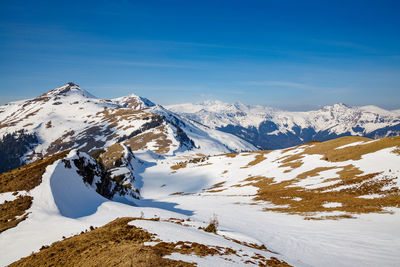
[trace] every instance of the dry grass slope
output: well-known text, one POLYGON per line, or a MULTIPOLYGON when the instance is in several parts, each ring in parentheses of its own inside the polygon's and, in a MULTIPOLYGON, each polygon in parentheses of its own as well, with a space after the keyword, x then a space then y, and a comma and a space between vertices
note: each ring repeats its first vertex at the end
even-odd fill
MULTIPOLYGON (((172 253, 201 256, 216 255, 228 255, 237 253, 238 252, 230 248, 214 247, 210 247, 194 242, 160 242, 153 246, 146 246, 143 242, 157 241, 153 234, 149 233, 143 229, 128 225, 128 222, 139 218, 119 218, 106 225, 97 229, 71 237, 55 243, 48 247, 44 247, 40 251, 18 261, 9 266, 195 266, 195 264, 187 262, 163 258, 172 253)), ((261 255, 257 255, 253 261, 261 266, 290 266, 285 263, 275 258, 267 259, 261 255)))
MULTIPOLYGON (((64 158, 70 151, 66 151, 61 153, 60 153, 42 160, 37 161, 7 172, 0 175, 0 193, 22 191, 29 191, 37 186, 41 183, 43 175, 47 166, 51 164, 56 160, 64 158)), ((33 198, 29 196, 18 196, 18 198, 13 201, 7 201, 0 205, 1 214, 0 215, 0 233, 16 226, 22 221, 28 217, 26 210, 30 208, 33 198)))
POLYGON ((44 173, 47 166, 50 165, 57 160, 65 157, 70 151, 65 151, 35 162, 20 167, 2 174, 0 174, 0 193, 9 192, 19 191, 24 190, 28 191, 34 188, 40 184, 42 180, 42 176, 44 173))
MULTIPOLYGON (((266 208, 270 210, 303 215, 310 219, 328 219, 349 218, 355 214, 375 212, 380 213, 387 213, 389 207, 400 207, 400 191, 396 184, 398 177, 390 176, 382 177, 381 173, 373 173, 365 174, 352 164, 344 166, 336 167, 319 167, 300 174, 291 180, 275 183, 273 178, 259 177, 251 177, 246 179, 247 185, 253 185, 259 188, 255 200, 260 200, 270 202, 278 207, 266 208), (340 177, 324 177, 324 184, 317 188, 300 186, 296 184, 309 177, 319 176, 321 171, 336 170, 336 174, 340 177), (334 211, 342 212, 341 215, 320 217, 314 217, 317 212, 331 212, 334 211), (375 194, 376 198, 364 198, 363 196, 375 194), (332 202, 340 204, 334 206, 324 205, 332 202)), ((400 137, 391 137, 344 148, 339 147, 356 142, 372 140, 362 137, 345 137, 323 142, 314 142, 305 146, 304 150, 296 154, 287 155, 279 159, 280 167, 292 167, 284 172, 289 172, 302 165, 301 159, 304 155, 321 154, 321 159, 332 162, 341 162, 349 160, 359 160, 363 155, 387 148, 393 147, 396 154, 400 146, 400 137)), ((293 152, 296 148, 287 149, 283 153, 293 152)))
POLYGON ((156 148, 152 151, 159 154, 165 154, 169 152, 170 150, 170 146, 173 142, 167 138, 167 134, 165 133, 166 129, 164 126, 158 126, 152 131, 141 134, 133 137, 124 142, 132 151, 139 150, 147 148, 148 143, 153 142, 157 143, 153 146, 156 148))
POLYGON ((302 165, 301 158, 305 155, 312 155, 317 154, 321 155, 324 160, 331 162, 341 162, 349 160, 359 160, 361 156, 369 153, 373 153, 382 149, 393 147, 399 147, 393 152, 396 152, 400 147, 400 136, 383 138, 372 142, 367 142, 373 140, 363 137, 359 137, 350 136, 346 137, 343 137, 328 141, 322 142, 307 143, 307 144, 284 150, 286 154, 293 150, 304 146, 304 151, 293 155, 287 155, 277 160, 283 164, 279 167, 285 167, 289 166, 293 168, 296 168, 302 165), (339 147, 362 141, 367 143, 341 148, 339 147), (297 164, 293 167, 289 164, 297 164))
POLYGON ((7 201, 0 205, 0 233, 16 226, 22 221, 26 219, 28 215, 24 212, 31 206, 33 197, 28 196, 20 196, 13 201, 7 201))
POLYGON ((135 218, 119 218, 108 224, 92 231, 75 236, 66 239, 52 244, 51 246, 20 260, 9 266, 192 266, 194 264, 162 258, 167 254, 166 250, 159 248, 159 249, 144 245, 144 242, 148 242, 154 240, 153 235, 141 229, 126 224, 135 218))

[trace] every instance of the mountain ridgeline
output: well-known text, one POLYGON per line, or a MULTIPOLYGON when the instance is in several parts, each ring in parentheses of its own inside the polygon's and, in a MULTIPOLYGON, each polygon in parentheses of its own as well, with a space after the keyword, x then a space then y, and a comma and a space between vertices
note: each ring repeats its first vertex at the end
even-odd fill
POLYGON ((206 127, 192 122, 169 111, 145 98, 134 95, 108 100, 97 98, 77 85, 71 82, 52 90, 32 99, 9 103, 0 107, 0 154, 2 163, 0 167, 0 173, 27 163, 70 149, 76 149, 91 154, 99 150, 118 144, 125 146, 132 151, 150 150, 156 154, 172 155, 186 151, 192 151, 196 153, 218 153, 248 151, 256 149, 253 145, 235 136, 216 130, 210 130, 206 127))
POLYGON ((396 111, 386 111, 375 106, 351 107, 344 104, 338 104, 324 107, 320 110, 305 112, 289 112, 273 109, 268 107, 245 105, 241 103, 231 104, 215 101, 207 101, 199 104, 184 104, 168 106, 167 108, 180 115, 215 129, 232 134, 252 143, 261 149, 276 149, 285 148, 305 143, 313 140, 324 141, 344 136, 361 136, 374 139, 392 136, 400 135, 400 113, 396 111))
POLYGON ((231 104, 211 100, 200 104, 182 104, 163 107, 154 103, 148 99, 131 94, 127 96, 108 100, 98 98, 71 82, 45 93, 36 98, 9 103, 0 107, 0 155, 2 160, 0 173, 24 164, 70 149, 77 149, 90 154, 118 143, 123 145, 132 151, 150 150, 158 154, 171 155, 188 151, 195 153, 212 154, 251 151, 259 149, 277 149, 290 147, 314 140, 325 141, 344 136, 362 136, 374 139, 400 134, 400 112, 384 110, 374 106, 350 107, 343 104, 337 104, 314 111, 304 112, 288 112, 261 106, 252 106, 239 103, 231 104))

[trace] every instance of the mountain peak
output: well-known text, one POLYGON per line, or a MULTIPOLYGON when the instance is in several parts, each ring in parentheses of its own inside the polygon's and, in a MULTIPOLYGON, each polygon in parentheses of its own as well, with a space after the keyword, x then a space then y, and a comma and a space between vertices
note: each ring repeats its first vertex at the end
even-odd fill
POLYGON ((346 104, 342 103, 336 103, 336 104, 325 106, 321 109, 326 110, 338 110, 336 111, 343 110, 352 109, 352 107, 346 104))
POLYGON ((74 86, 79 88, 79 85, 76 84, 72 82, 68 82, 63 86, 74 86))
POLYGON ((149 99, 133 94, 131 94, 129 95, 118 98, 113 99, 112 101, 124 107, 128 108, 132 108, 136 110, 145 109, 143 108, 152 107, 156 105, 151 101, 149 99))
POLYGON ((74 94, 80 95, 87 98, 95 98, 95 96, 94 96, 85 90, 81 88, 76 84, 72 82, 67 82, 66 84, 60 87, 59 87, 47 92, 40 96, 41 97, 60 97, 69 95, 74 94))

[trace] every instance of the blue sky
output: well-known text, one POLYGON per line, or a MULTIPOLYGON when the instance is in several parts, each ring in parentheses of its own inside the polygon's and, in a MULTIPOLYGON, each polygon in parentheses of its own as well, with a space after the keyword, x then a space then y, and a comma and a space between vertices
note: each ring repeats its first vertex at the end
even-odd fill
POLYGON ((1 0, 0 5, 0 103, 34 97, 72 80, 98 97, 111 98, 136 93, 162 104, 197 102, 208 99, 266 105, 291 110, 305 110, 340 102, 352 105, 374 104, 387 109, 400 109, 400 1, 339 1, 289 1, 285 0, 243 1, 228 0, 224 1, 149 1, 15 1, 1 0))

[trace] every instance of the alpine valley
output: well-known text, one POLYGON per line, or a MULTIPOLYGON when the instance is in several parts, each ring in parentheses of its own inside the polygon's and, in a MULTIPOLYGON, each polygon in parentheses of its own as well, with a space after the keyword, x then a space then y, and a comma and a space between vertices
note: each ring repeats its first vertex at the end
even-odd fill
POLYGON ((398 266, 400 262, 400 120, 400 111, 387 111, 374 106, 354 107, 339 104, 308 112, 287 112, 266 107, 210 101, 199 104, 182 104, 164 107, 145 98, 134 95, 107 100, 98 98, 71 82, 34 98, 10 103, 0 107, 0 266, 267 266, 398 266))

